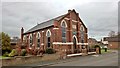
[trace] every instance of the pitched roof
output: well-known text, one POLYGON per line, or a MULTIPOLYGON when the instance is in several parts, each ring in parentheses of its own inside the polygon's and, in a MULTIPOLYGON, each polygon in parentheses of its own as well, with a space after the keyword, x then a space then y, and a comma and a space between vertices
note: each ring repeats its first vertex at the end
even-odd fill
POLYGON ((97 40, 93 38, 89 38, 88 40, 90 40, 97 41, 97 40))
MULTIPOLYGON (((54 21, 56 20, 60 21, 59 20, 63 18, 68 14, 72 12, 73 12, 77 13, 76 12, 74 9, 72 10, 66 14, 62 15, 52 19, 39 24, 35 26, 23 34, 29 33, 40 29, 41 29, 52 26, 53 24, 54 26, 54 21)), ((86 28, 86 27, 80 18, 79 18, 81 21, 84 27, 86 28)))
POLYGON ((120 42, 120 39, 117 37, 104 37, 103 39, 104 41, 115 42, 120 42))
POLYGON ((26 32, 25 33, 33 32, 34 31, 48 27, 54 25, 54 21, 57 20, 59 20, 65 16, 66 14, 59 16, 50 20, 43 22, 35 26, 26 32))

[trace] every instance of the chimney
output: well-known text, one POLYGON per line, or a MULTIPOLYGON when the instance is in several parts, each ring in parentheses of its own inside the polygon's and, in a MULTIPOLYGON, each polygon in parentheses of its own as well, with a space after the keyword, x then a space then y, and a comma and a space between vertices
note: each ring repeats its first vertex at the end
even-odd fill
POLYGON ((72 12, 70 11, 72 10, 68 10, 68 13, 72 12))
POLYGON ((22 26, 21 33, 21 42, 23 42, 23 36, 24 30, 22 26))

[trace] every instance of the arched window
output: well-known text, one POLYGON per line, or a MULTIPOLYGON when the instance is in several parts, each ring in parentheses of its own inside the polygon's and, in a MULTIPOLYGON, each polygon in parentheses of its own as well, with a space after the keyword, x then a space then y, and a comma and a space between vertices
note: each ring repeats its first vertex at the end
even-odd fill
POLYGON ((30 39, 29 43, 30 41, 30 47, 32 47, 33 41, 33 34, 30 34, 29 39, 30 39))
POLYGON ((80 30, 81 31, 83 32, 84 31, 84 27, 85 26, 81 25, 80 30))
POLYGON ((65 44, 66 40, 66 28, 67 26, 65 21, 64 20, 60 23, 63 23, 61 24, 62 30, 62 42, 64 42, 65 44))
POLYGON ((84 26, 82 24, 80 28, 81 38, 81 43, 84 43, 84 26))
POLYGON ((27 38, 25 34, 23 37, 23 42, 26 42, 27 38))
POLYGON ((40 33, 38 31, 37 36, 37 47, 40 47, 40 33))
POLYGON ((48 29, 46 33, 47 39, 47 47, 50 47, 50 39, 51 33, 49 29, 48 29))
POLYGON ((50 37, 50 31, 47 32, 47 37, 50 37))

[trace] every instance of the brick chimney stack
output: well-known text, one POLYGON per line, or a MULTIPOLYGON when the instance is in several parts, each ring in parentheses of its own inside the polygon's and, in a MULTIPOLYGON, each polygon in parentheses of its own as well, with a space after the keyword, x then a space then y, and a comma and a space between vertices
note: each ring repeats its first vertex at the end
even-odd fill
POLYGON ((24 30, 22 26, 21 33, 21 42, 23 42, 23 36, 24 30))
POLYGON ((68 10, 68 13, 72 12, 70 11, 72 10, 68 10))

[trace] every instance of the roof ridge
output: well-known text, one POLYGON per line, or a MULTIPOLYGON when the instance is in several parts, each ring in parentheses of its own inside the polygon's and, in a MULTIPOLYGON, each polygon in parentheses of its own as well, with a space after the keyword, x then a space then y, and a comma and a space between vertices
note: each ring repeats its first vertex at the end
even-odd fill
POLYGON ((60 17, 65 16, 66 14, 58 16, 43 22, 40 23, 31 28, 33 27, 27 31, 24 34, 28 33, 33 31, 38 30, 38 26, 40 30, 42 28, 46 27, 46 26, 52 25, 54 23, 50 21, 59 20, 60 17), (48 25, 47 23, 49 23, 48 25), (41 25, 43 25, 41 26, 41 25), (46 24, 47 24, 47 25, 46 24), (37 27, 37 28, 36 27, 37 27))
POLYGON ((49 21, 54 20, 59 17, 64 16, 66 14, 58 16, 57 16, 46 21, 42 22, 37 25, 39 25, 49 21))

